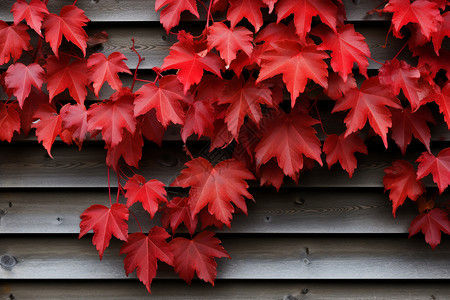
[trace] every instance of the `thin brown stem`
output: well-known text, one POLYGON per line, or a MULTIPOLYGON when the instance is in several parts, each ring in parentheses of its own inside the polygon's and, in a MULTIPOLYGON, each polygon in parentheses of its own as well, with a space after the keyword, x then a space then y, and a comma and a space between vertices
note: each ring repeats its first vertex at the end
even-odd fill
POLYGON ((134 213, 130 210, 129 211, 129 212, 134 218, 138 226, 141 233, 143 233, 141 226, 137 218, 134 213))
POLYGON ((134 73, 133 80, 131 88, 131 92, 133 92, 134 86, 137 80, 137 74, 140 64, 144 59, 144 57, 143 59, 135 48, 135 41, 133 37, 132 40, 132 47, 130 49, 137 54, 138 58, 138 62, 134 73))
POLYGON ((408 43, 407 41, 403 46, 394 57, 392 60, 396 59, 399 55, 404 49, 407 45, 408 43))

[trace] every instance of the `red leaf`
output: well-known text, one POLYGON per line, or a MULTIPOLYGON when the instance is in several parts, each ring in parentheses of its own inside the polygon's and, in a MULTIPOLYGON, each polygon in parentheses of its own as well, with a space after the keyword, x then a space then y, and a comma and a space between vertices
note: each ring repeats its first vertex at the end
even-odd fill
POLYGON ((2 101, 0 101, 0 141, 9 141, 10 143, 15 131, 16 132, 20 133, 21 126, 17 103, 6 104, 2 101))
POLYGON ((379 70, 379 74, 378 76, 381 84, 391 89, 394 95, 398 95, 401 89, 403 93, 410 103, 413 111, 417 110, 421 104, 420 101, 420 95, 421 89, 419 85, 420 71, 416 68, 412 67, 404 61, 399 61, 396 59, 386 62, 379 70))
POLYGON ((331 66, 343 79, 345 83, 347 80, 347 76, 352 73, 352 68, 354 63, 358 64, 360 73, 367 78, 367 68, 369 64, 367 57, 370 57, 371 53, 363 35, 355 31, 353 24, 348 24, 338 28, 337 32, 324 25, 319 25, 314 28, 311 34, 315 35, 321 38, 322 42, 319 46, 317 50, 328 50, 332 51, 331 58, 331 66))
POLYGON ((36 128, 36 135, 38 139, 38 142, 42 142, 43 146, 47 150, 49 157, 53 158, 51 154, 51 149, 56 137, 61 133, 62 125, 62 121, 61 117, 51 106, 47 105, 41 105, 32 118, 39 119, 36 123, 32 124, 32 128, 36 128))
POLYGON ((386 106, 388 106, 400 109, 401 107, 399 100, 391 95, 386 89, 381 86, 377 77, 372 77, 363 82, 360 89, 356 88, 351 90, 342 98, 338 100, 332 112, 341 111, 351 109, 344 121, 347 127, 346 136, 363 128, 367 120, 368 120, 375 133, 382 137, 385 146, 387 149, 387 133, 392 124, 391 119, 391 114, 389 110, 386 106))
POLYGON ((294 179, 298 177, 298 172, 303 168, 304 162, 303 155, 316 160, 322 167, 321 152, 321 144, 316 135, 316 131, 312 126, 319 122, 297 108, 292 110, 289 114, 282 114, 261 125, 264 135, 256 147, 255 152, 256 165, 258 167, 266 163, 272 158, 276 158, 279 166, 283 170, 284 174, 294 179))
POLYGON ((28 135, 32 125, 34 115, 38 108, 43 105, 48 105, 49 101, 48 95, 44 94, 39 89, 39 91, 32 87, 30 94, 27 99, 29 101, 25 101, 21 110, 20 116, 21 122, 21 126, 22 132, 26 135, 28 135))
MULTIPOLYGON (((120 96, 117 100, 106 100, 102 102, 91 105, 88 111, 88 131, 101 130, 102 132, 102 137, 108 146, 113 147, 121 142, 124 134, 125 130, 132 134, 136 131, 136 120, 133 114, 133 104, 134 96, 125 94, 120 96)), ((117 94, 121 94, 118 92, 111 96, 112 99, 117 94)))
POLYGON ((70 132, 71 139, 81 146, 81 143, 85 140, 88 129, 87 130, 88 125, 87 118, 88 114, 85 106, 78 104, 74 105, 66 104, 61 108, 60 113, 62 120, 62 129, 70 132))
POLYGON ((13 5, 11 11, 14 17, 14 25, 18 24, 23 20, 25 20, 27 24, 41 36, 42 36, 41 29, 42 23, 45 17, 49 12, 45 3, 40 0, 33 0, 29 3, 24 0, 17 0, 13 5))
POLYGON ((417 174, 417 179, 421 179, 431 173, 433 176, 433 180, 438 186, 440 195, 450 183, 450 148, 447 148, 440 151, 437 157, 432 154, 425 152, 415 161, 419 163, 417 174))
POLYGON ((198 220, 197 215, 193 214, 186 197, 175 197, 168 203, 164 209, 161 219, 162 224, 166 228, 170 227, 174 233, 181 223, 184 223, 190 234, 193 235, 197 226, 198 220))
POLYGON ((392 213, 395 218, 397 208, 402 205, 407 197, 413 201, 416 201, 425 191, 425 187, 421 181, 416 178, 416 171, 411 163, 404 160, 397 160, 392 163, 392 165, 384 169, 385 174, 383 178, 383 182, 385 190, 390 190, 389 197, 392 202, 392 213))
POLYGON ((331 134, 326 139, 324 142, 323 149, 326 156, 326 161, 329 168, 330 169, 332 165, 339 161, 343 169, 349 173, 349 178, 351 178, 355 169, 357 166, 357 161, 354 155, 355 152, 366 154, 368 153, 367 148, 362 139, 356 134, 352 134, 346 137, 342 133, 341 135, 331 134))
POLYGON ((126 207, 130 207, 137 202, 141 202, 144 209, 150 214, 152 219, 159 208, 159 204, 167 202, 167 193, 165 189, 165 184, 155 179, 150 180, 146 182, 145 178, 143 176, 136 174, 132 178, 128 179, 124 187, 126 191, 125 196, 127 199, 126 207))
POLYGON ((45 72, 39 64, 33 63, 27 66, 21 63, 15 63, 10 66, 6 72, 5 81, 7 88, 12 90, 18 101, 21 109, 25 100, 29 95, 32 87, 33 86, 40 90, 42 86, 45 72))
POLYGON ((30 47, 30 37, 27 31, 29 27, 24 24, 20 22, 17 26, 13 25, 9 26, 6 22, 0 20, 0 65, 7 63, 12 57, 15 61, 21 57, 23 50, 28 51, 30 47))
POLYGON ((276 160, 272 158, 268 162, 264 164, 259 167, 258 174, 260 178, 260 184, 261 186, 270 185, 276 188, 278 192, 283 182, 285 176, 283 171, 278 165, 276 160))
POLYGON ((250 79, 245 81, 236 77, 227 83, 224 90, 224 93, 219 100, 219 104, 231 103, 226 112, 225 123, 226 121, 228 129, 237 140, 239 132, 246 116, 251 120, 257 124, 259 124, 262 117, 261 104, 272 105, 271 91, 268 87, 262 84, 255 84, 255 79, 250 79))
POLYGON ((239 162, 234 159, 230 159, 222 161, 213 167, 211 163, 203 158, 200 157, 189 161, 185 164, 186 168, 182 170, 180 174, 171 185, 173 186, 190 187, 188 201, 193 213, 197 215, 203 207, 208 206, 208 211, 218 219, 229 227, 232 214, 235 210, 232 204, 233 203, 245 213, 247 212, 247 208, 244 197, 251 199, 253 198, 247 190, 249 185, 244 181, 254 179, 253 174, 249 171, 239 162))
POLYGON ((401 110, 395 109, 391 109, 392 117, 392 138, 400 148, 404 156, 407 147, 411 141, 413 135, 423 143, 429 152, 431 152, 430 147, 430 143, 431 135, 430 130, 427 125, 427 121, 434 124, 435 122, 430 110, 426 106, 422 106, 415 113, 411 113, 411 108, 405 108, 401 110))
POLYGON ((187 10, 198 18, 199 18, 199 14, 197 9, 197 5, 195 0, 155 0, 155 11, 161 10, 160 15, 160 21, 163 26, 166 30, 168 32, 174 27, 178 25, 180 20, 181 14, 182 12, 187 10))
POLYGON ((263 24, 263 19, 262 14, 260 9, 265 6, 264 5, 261 0, 229 0, 230 6, 227 13, 227 18, 230 22, 232 29, 244 18, 245 18, 252 24, 255 29, 255 32, 259 31, 259 30, 263 24))
POLYGON ((188 137, 193 134, 197 134, 199 139, 202 135, 212 135, 213 133, 215 117, 214 108, 210 101, 206 100, 198 100, 190 104, 188 109, 186 113, 186 118, 183 126, 181 130, 181 137, 185 144, 188 137))
POLYGON ((335 30, 337 25, 336 21, 337 11, 337 6, 330 0, 279 0, 276 7, 277 17, 277 22, 279 22, 283 19, 286 18, 292 14, 294 14, 294 21, 297 33, 301 40, 305 42, 306 34, 310 31, 312 18, 317 15, 320 16, 322 22, 329 26, 333 30, 335 30))
POLYGON ((436 55, 439 55, 439 51, 441 47, 444 37, 450 37, 450 12, 447 12, 442 15, 443 19, 443 22, 439 23, 437 26, 437 31, 432 33, 431 35, 434 48, 436 55))
POLYGON ((134 115, 137 116, 147 113, 154 108, 156 111, 157 120, 162 124, 165 129, 170 122, 177 124, 183 124, 185 118, 183 109, 180 102, 184 98, 183 87, 177 79, 175 75, 168 75, 163 77, 159 81, 159 86, 157 86, 153 83, 148 83, 142 86, 136 93, 137 97, 134 101, 134 115))
POLYGON ((122 82, 117 74, 120 72, 131 74, 131 72, 124 61, 128 59, 120 52, 113 52, 107 57, 102 53, 95 53, 90 56, 87 62, 87 65, 89 69, 89 82, 93 82, 94 91, 96 96, 98 97, 99 92, 103 84, 107 81, 113 90, 119 91, 122 86, 122 82))
POLYGON ((67 5, 62 8, 59 15, 51 13, 45 16, 42 26, 45 31, 45 39, 50 45, 56 57, 59 57, 58 50, 62 40, 63 34, 66 39, 74 44, 82 50, 84 57, 86 54, 86 47, 88 36, 82 27, 86 26, 86 23, 90 21, 85 15, 83 10, 73 5, 67 5))
POLYGON ((220 240, 214 237, 214 233, 207 231, 199 232, 196 237, 191 240, 181 237, 173 239, 170 243, 174 256, 174 268, 181 278, 190 284, 196 272, 198 278, 213 285, 217 274, 217 264, 214 258, 220 258, 224 257, 231 258, 225 250, 220 244, 220 240))
POLYGON ((450 234, 450 222, 448 218, 448 214, 439 208, 435 208, 427 213, 423 213, 418 216, 411 222, 409 230, 409 237, 421 231, 422 231, 425 236, 425 240, 431 247, 433 249, 440 244, 441 240, 441 231, 447 234, 450 234))
POLYGON ((438 8, 437 4, 427 0, 417 0, 411 3, 411 0, 390 0, 383 10, 385 12, 393 12, 392 23, 394 26, 394 34, 398 39, 403 37, 399 30, 408 23, 416 23, 420 29, 424 36, 426 36, 429 41, 430 39, 431 33, 436 32, 438 24, 443 21, 443 19, 438 8))
POLYGON ((115 203, 109 208, 103 205, 93 205, 86 209, 80 216, 81 219, 80 224, 80 230, 79 239, 86 234, 92 229, 94 233, 92 241, 96 248, 99 252, 100 260, 103 258, 104 250, 108 247, 111 237, 113 235, 120 240, 127 241, 128 237, 128 225, 127 223, 129 215, 128 209, 124 204, 115 203))
POLYGON ((210 214, 206 208, 205 208, 201 210, 197 216, 201 223, 201 227, 200 227, 202 230, 208 227, 215 227, 221 230, 223 229, 224 223, 220 222, 222 221, 217 220, 215 216, 210 214))
POLYGON ((141 122, 141 130, 142 134, 146 139, 154 142, 160 146, 164 137, 165 129, 157 119, 155 110, 151 110, 137 119, 141 122))
POLYGON ((417 65, 418 69, 425 68, 431 71, 431 77, 435 77, 437 72, 444 68, 447 74, 450 74, 450 51, 444 48, 441 48, 438 55, 433 50, 430 46, 429 48, 425 46, 420 48, 413 53, 413 56, 419 56, 419 60, 417 65))
POLYGON ((179 69, 177 76, 184 87, 184 93, 186 93, 192 84, 199 83, 203 75, 204 70, 211 72, 221 78, 221 69, 223 69, 223 61, 216 55, 209 52, 207 54, 204 48, 198 49, 198 48, 193 39, 192 35, 186 33, 183 31, 178 34, 179 41, 171 47, 169 55, 165 57, 163 64, 161 67, 161 71, 165 71, 171 69, 179 69))
POLYGON ((210 51, 215 47, 220 53, 220 57, 225 60, 227 66, 229 66, 236 57, 237 52, 242 50, 247 56, 251 56, 253 48, 252 39, 253 41, 253 36, 252 32, 244 27, 240 26, 233 29, 229 29, 224 23, 216 22, 210 27, 207 39, 208 43, 208 51, 210 51))
POLYGON ((293 41, 280 41, 272 44, 272 49, 264 52, 261 57, 261 70, 256 84, 266 79, 273 77, 278 74, 283 74, 283 79, 287 88, 291 95, 291 104, 293 108, 295 101, 299 94, 303 92, 307 83, 308 79, 311 79, 325 88, 327 88, 328 65, 322 60, 328 58, 328 54, 322 51, 317 50, 317 46, 313 45, 302 46, 298 43, 293 41))
POLYGON ((277 0, 262 0, 264 4, 266 4, 269 8, 269 14, 271 14, 274 8, 274 5, 279 1, 277 0))
POLYGON ((138 164, 142 157, 142 148, 144 145, 142 134, 137 130, 132 134, 127 131, 125 131, 121 142, 115 146, 111 147, 107 145, 105 147, 108 151, 107 150, 106 162, 108 166, 112 168, 117 172, 119 171, 118 164, 121 156, 123 158, 127 165, 132 166, 137 168, 138 164))
POLYGON ((47 88, 49 92, 50 102, 57 95, 62 92, 67 88, 70 94, 79 104, 83 104, 87 94, 86 86, 88 85, 88 70, 86 60, 77 60, 70 63, 70 57, 65 55, 58 59, 57 57, 53 56, 48 57, 46 65, 44 65, 47 71, 47 88))
POLYGON ((141 233, 143 232, 130 234, 126 243, 124 243, 120 250, 120 254, 126 254, 124 261, 124 266, 127 276, 136 269, 138 279, 146 286, 149 293, 152 280, 155 278, 157 270, 157 261, 159 260, 173 266, 173 259, 172 248, 166 241, 170 236, 162 227, 155 226, 149 231, 148 235, 141 233))
POLYGON ((328 86, 326 90, 325 89, 326 94, 332 99, 337 100, 348 93, 352 89, 357 87, 356 81, 352 75, 347 76, 347 80, 345 83, 344 81, 341 76, 340 76, 336 73, 330 73, 328 77, 328 86))
POLYGON ((447 124, 449 131, 450 129, 450 83, 447 83, 442 89, 438 89, 438 91, 433 95, 433 99, 439 106, 439 108, 440 112, 444 114, 444 118, 447 124))

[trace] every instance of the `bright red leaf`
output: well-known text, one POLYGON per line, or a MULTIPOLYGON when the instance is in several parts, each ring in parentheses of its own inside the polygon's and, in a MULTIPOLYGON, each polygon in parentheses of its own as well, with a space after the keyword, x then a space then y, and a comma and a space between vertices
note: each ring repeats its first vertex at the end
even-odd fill
POLYGON ((39 107, 43 105, 48 105, 49 101, 48 95, 41 92, 34 88, 32 88, 30 94, 27 99, 29 101, 25 101, 23 106, 20 112, 21 126, 22 132, 26 135, 28 135, 34 120, 33 117, 34 114, 39 107))
POLYGON ((120 52, 113 52, 107 57, 102 53, 95 53, 90 56, 87 62, 87 65, 89 69, 89 82, 93 82, 94 91, 97 97, 101 88, 103 84, 107 81, 113 90, 119 91, 122 86, 122 82, 117 74, 120 72, 131 74, 131 72, 128 67, 124 61, 128 59, 120 52))
POLYGON ((383 178, 383 182, 385 190, 390 190, 389 197, 392 202, 392 213, 395 218, 397 208, 402 205, 407 197, 413 201, 416 201, 425 191, 425 187, 421 181, 416 178, 416 171, 412 164, 404 160, 397 160, 391 163, 392 165, 384 169, 385 174, 383 178))
POLYGON ((15 61, 21 57, 23 51, 28 51, 30 47, 30 37, 27 31, 29 27, 22 23, 19 23, 17 26, 13 25, 9 26, 6 22, 0 20, 0 65, 7 63, 11 57, 15 61))
POLYGON ((443 19, 443 22, 439 23, 437 27, 437 31, 431 34, 433 44, 435 52, 438 55, 441 48, 442 42, 443 41, 445 37, 450 37, 450 12, 447 12, 442 15, 443 19))
POLYGON ((160 15, 160 21, 163 26, 166 30, 168 32, 174 27, 178 25, 180 20, 181 14, 184 11, 188 11, 198 18, 199 18, 199 14, 197 8, 196 0, 155 0, 155 11, 161 10, 160 15))
POLYGON ((36 128, 36 135, 38 139, 38 142, 42 142, 43 146, 47 151, 49 156, 53 158, 51 154, 51 149, 56 137, 61 133, 62 125, 62 118, 51 106, 47 105, 43 105, 36 111, 33 117, 35 119, 39 119, 34 123, 32 124, 32 128, 36 128))
POLYGON ((27 66, 21 63, 15 63, 10 66, 6 72, 5 81, 7 88, 12 90, 18 101, 20 107, 22 108, 25 100, 29 95, 32 87, 33 86, 40 90, 42 86, 45 72, 39 64, 34 63, 27 65, 27 66))
POLYGON ((78 104, 74 105, 66 104, 61 108, 60 113, 62 120, 62 129, 70 132, 71 139, 73 139, 76 143, 80 145, 86 139, 86 135, 88 131, 87 113, 86 106, 78 104))
POLYGON ((257 33, 263 24, 263 19, 261 9, 264 5, 261 0, 229 0, 230 6, 227 12, 227 18, 230 22, 232 29, 244 18, 245 18, 252 24, 255 29, 257 33))
POLYGON ((440 151, 437 156, 435 156, 427 152, 422 153, 422 155, 415 161, 419 163, 417 174, 417 179, 421 179, 431 173, 433 176, 433 180, 438 186, 440 195, 450 183, 450 148, 447 148, 440 151))
POLYGON ((116 145, 112 147, 108 145, 104 146, 107 150, 106 163, 109 167, 113 168, 116 172, 120 172, 119 165, 119 161, 122 156, 125 162, 128 166, 132 166, 138 168, 138 164, 142 157, 142 147, 144 146, 144 142, 141 134, 138 129, 132 134, 125 130, 123 137, 121 142, 116 145))
POLYGON ((328 77, 328 86, 326 90, 325 91, 328 96, 333 100, 337 100, 347 93, 349 91, 352 89, 357 87, 356 81, 352 75, 348 75, 347 77, 347 81, 345 83, 344 81, 341 76, 340 76, 336 73, 330 73, 328 77))
POLYGON ((360 89, 356 88, 352 89, 342 98, 338 100, 332 112, 350 110, 350 111, 344 121, 347 127, 346 136, 363 128, 367 120, 368 120, 375 133, 381 137, 386 148, 387 148, 387 134, 388 130, 392 125, 391 114, 387 106, 400 109, 401 107, 399 100, 393 96, 389 91, 382 87, 377 77, 372 77, 363 82, 360 89))
POLYGON ((33 0, 29 3, 24 0, 17 0, 13 5, 11 11, 14 17, 14 25, 18 24, 23 20, 25 20, 27 24, 41 36, 42 36, 41 29, 42 23, 45 17, 49 12, 45 3, 40 0, 33 0))
POLYGON ((423 213, 416 217, 411 223, 409 229, 409 237, 416 234, 421 230, 425 236, 425 240, 433 249, 440 244, 441 240, 441 231, 447 234, 450 234, 450 222, 448 216, 446 212, 438 208, 435 208, 426 213, 423 213))
POLYGON ((439 105, 439 109, 442 114, 443 114, 449 130, 450 130, 450 83, 447 83, 442 89, 438 89, 438 91, 432 96, 435 96, 431 99, 433 100, 439 105))
POLYGON ((278 192, 283 182, 284 178, 285 175, 283 171, 278 165, 276 160, 272 158, 271 160, 259 167, 258 174, 258 175, 260 179, 260 184, 261 186, 270 185, 276 188, 278 192))
POLYGON ((185 164, 186 168, 182 170, 180 174, 171 185, 173 186, 190 187, 188 201, 193 213, 197 215, 203 207, 208 206, 208 211, 218 219, 229 227, 232 214, 235 210, 232 203, 245 213, 247 212, 247 208, 244 197, 252 199, 251 194, 247 191, 248 185, 245 180, 249 180, 254 179, 253 174, 249 171, 239 162, 233 159, 224 160, 214 166, 204 158, 200 157, 189 161, 185 164))
POLYGON ((221 244, 220 246, 221 241, 214 236, 214 233, 207 231, 202 231, 192 240, 180 237, 173 239, 170 243, 174 256, 174 268, 181 278, 190 284, 196 272, 198 278, 214 285, 214 281, 216 277, 217 273, 216 269, 217 265, 215 258, 230 257, 221 244))
POLYGON ((186 142, 187 138, 193 134, 197 134, 198 138, 204 135, 213 135, 213 131, 215 118, 215 113, 214 108, 210 101, 206 100, 197 100, 190 104, 187 110, 184 125, 181 130, 181 137, 184 142, 186 142))
POLYGON ((184 223, 190 234, 193 235, 197 226, 198 220, 198 216, 193 214, 186 197, 175 197, 168 203, 164 209, 161 219, 162 224, 166 228, 170 227, 174 233, 181 223, 184 223))
POLYGON ((350 178, 352 177, 353 173, 356 168, 357 164, 356 158, 354 155, 355 152, 366 154, 368 153, 367 148, 362 139, 356 134, 352 134, 346 137, 342 133, 341 135, 331 134, 326 139, 323 146, 323 150, 326 155, 326 161, 329 168, 334 164, 339 161, 343 169, 348 172, 350 178))
POLYGON ((124 261, 124 266, 127 276, 136 269, 137 277, 145 286, 150 293, 150 286, 153 279, 155 278, 157 270, 157 261, 160 260, 172 266, 174 265, 174 258, 172 252, 172 247, 165 241, 171 236, 162 228, 154 225, 147 235, 143 234, 142 232, 130 234, 127 241, 122 246, 120 250, 120 254, 126 254, 124 261))
POLYGON ((160 146, 164 137, 165 129, 157 119, 155 110, 151 110, 137 119, 140 123, 141 130, 142 134, 146 139, 154 142, 160 146))
POLYGON ((92 229, 94 233, 92 241, 99 253, 100 259, 102 259, 105 250, 108 246, 111 238, 113 235, 120 240, 127 241, 128 237, 128 222, 129 212, 126 206, 118 203, 115 203, 109 208, 103 205, 93 205, 86 209, 80 216, 81 219, 80 224, 80 233, 78 238, 80 238, 86 234, 92 229))
POLYGON ((0 101, 0 141, 6 141, 10 142, 15 132, 19 133, 21 128, 20 117, 19 115, 17 103, 6 104, 2 101, 0 101))
POLYGON ((167 202, 167 193, 165 189, 165 184, 158 180, 154 179, 148 181, 147 182, 143 176, 136 174, 132 178, 128 179, 124 187, 126 191, 125 196, 127 199, 127 207, 131 207, 136 202, 141 202, 144 209, 150 214, 152 219, 159 208, 159 204, 167 202))
POLYGON ((59 15, 51 13, 46 16, 43 22, 42 26, 45 31, 45 39, 50 45, 55 55, 59 57, 58 49, 61 43, 63 35, 68 40, 80 48, 84 56, 86 55, 86 48, 88 37, 83 28, 89 20, 85 15, 83 10, 73 5, 67 5, 62 8, 59 15))

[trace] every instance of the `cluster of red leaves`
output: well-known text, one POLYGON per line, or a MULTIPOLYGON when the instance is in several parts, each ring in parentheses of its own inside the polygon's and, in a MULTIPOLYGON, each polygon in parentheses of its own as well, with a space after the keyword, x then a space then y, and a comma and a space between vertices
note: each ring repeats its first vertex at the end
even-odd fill
MULTIPOLYGON (((17 0, 12 9, 14 24, 0 23, 0 64, 11 63, 0 79, 4 92, 17 100, 0 103, 0 139, 10 142, 15 132, 27 134, 34 127, 38 139, 49 153, 57 135, 68 144, 76 143, 80 149, 84 140, 101 135, 107 151, 106 164, 120 174, 120 162, 138 168, 145 139, 161 144, 165 129, 171 124, 181 124, 181 136, 184 142, 192 135, 211 138, 211 149, 231 146, 234 150, 233 157, 213 165, 203 157, 192 158, 170 186, 189 188, 188 196, 168 199, 164 184, 157 180, 147 180, 139 175, 132 176, 119 190, 127 200, 126 204, 92 205, 81 215, 80 237, 93 230, 93 242, 102 257, 113 235, 124 242, 120 252, 125 255, 125 270, 127 274, 137 270, 138 277, 148 288, 156 275, 158 259, 171 266, 188 283, 196 273, 198 277, 213 284, 217 272, 215 258, 229 257, 212 232, 202 231, 192 238, 200 220, 201 228, 230 226, 234 212, 247 213, 246 199, 251 199, 246 180, 260 179, 261 185, 272 185, 279 189, 286 175, 297 182, 301 172, 313 167, 316 161, 322 167, 322 151, 329 168, 338 162, 351 178, 357 166, 356 152, 368 154, 361 131, 367 124, 382 140, 387 149, 389 137, 405 152, 413 136, 425 145, 426 151, 418 159, 418 172, 408 161, 397 161, 385 170, 384 184, 393 203, 393 215, 407 198, 422 204, 426 187, 419 180, 431 173, 441 194, 450 182, 450 149, 444 149, 436 156, 431 153, 429 123, 435 122, 427 103, 436 102, 450 129, 450 87, 445 72, 450 73, 449 50, 441 48, 444 39, 450 35, 450 16, 444 0, 390 0, 380 13, 392 13, 392 29, 395 37, 412 36, 405 45, 418 60, 416 67, 395 57, 382 64, 378 74, 369 78, 367 70, 371 53, 363 35, 357 32, 352 24, 346 24, 345 8, 341 0, 212 0, 208 6, 206 27, 198 37, 179 29, 176 42, 160 68, 154 68, 156 79, 133 91, 137 76, 136 70, 131 88, 123 87, 118 73, 131 74, 121 53, 87 55, 88 36, 83 28, 89 20, 81 9, 73 5, 64 6, 58 15, 47 10, 46 0, 17 0), (317 103, 309 99, 316 89, 336 102, 332 112, 348 111, 345 121, 346 131, 328 135, 322 145, 314 126, 322 122, 310 116, 317 103), (152 218, 161 210, 163 227, 154 227, 147 233, 128 233, 129 207, 139 201, 152 218), (109 98, 86 107, 85 100, 89 89, 97 96, 106 82, 116 92, 109 98), (174 234, 183 222, 192 239, 169 236, 168 229, 174 234), (57 100, 66 89, 74 102, 62 105, 57 100), (276 15, 277 21, 263 25, 263 11, 276 15), (282 105, 284 86, 290 95, 290 108, 282 105), (40 39, 34 51, 30 44, 30 30, 40 39), (356 83, 354 65, 365 79, 359 88, 356 83), (220 11, 227 19, 214 22, 211 15, 220 11), (70 47, 61 47, 63 35, 70 47), (32 59, 21 59, 23 53, 28 53, 32 59)), ((420 205, 420 215, 411 222, 410 235, 422 230, 428 243, 434 248, 440 241, 441 231, 450 235, 450 222, 445 211, 430 204, 420 205)), ((155 9, 160 12, 162 25, 169 32, 179 24, 181 13, 187 11, 200 18, 196 0, 156 0, 155 9)))

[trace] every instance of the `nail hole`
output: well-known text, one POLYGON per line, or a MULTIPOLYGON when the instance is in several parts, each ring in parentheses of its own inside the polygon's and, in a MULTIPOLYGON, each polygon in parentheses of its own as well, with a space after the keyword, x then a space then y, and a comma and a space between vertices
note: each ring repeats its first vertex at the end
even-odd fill
POLYGON ((264 218, 265 223, 266 222, 270 222, 271 220, 271 216, 267 216, 265 217, 264 218))
POLYGON ((308 259, 304 259, 303 262, 307 265, 309 265, 311 263, 308 259))
POLYGON ((307 294, 309 291, 309 289, 305 288, 303 288, 301 292, 303 294, 307 294))
POLYGON ((285 300, 298 300, 298 298, 293 296, 294 295, 287 295, 289 296, 285 296, 284 299, 285 300))
POLYGON ((16 299, 14 295, 12 294, 9 295, 9 300, 15 300, 16 299))
POLYGON ((167 36, 165 35, 164 35, 161 37, 163 41, 166 41, 167 40, 167 36))
POLYGON ((303 205, 305 203, 305 199, 303 198, 296 198, 294 202, 296 205, 303 205))
POLYGON ((11 209, 12 206, 12 202, 8 202, 10 203, 8 204, 11 209))
POLYGON ((305 254, 309 255, 309 248, 308 247, 304 247, 305 254))
POLYGON ((63 220, 59 217, 58 217, 55 219, 59 222, 63 220))

